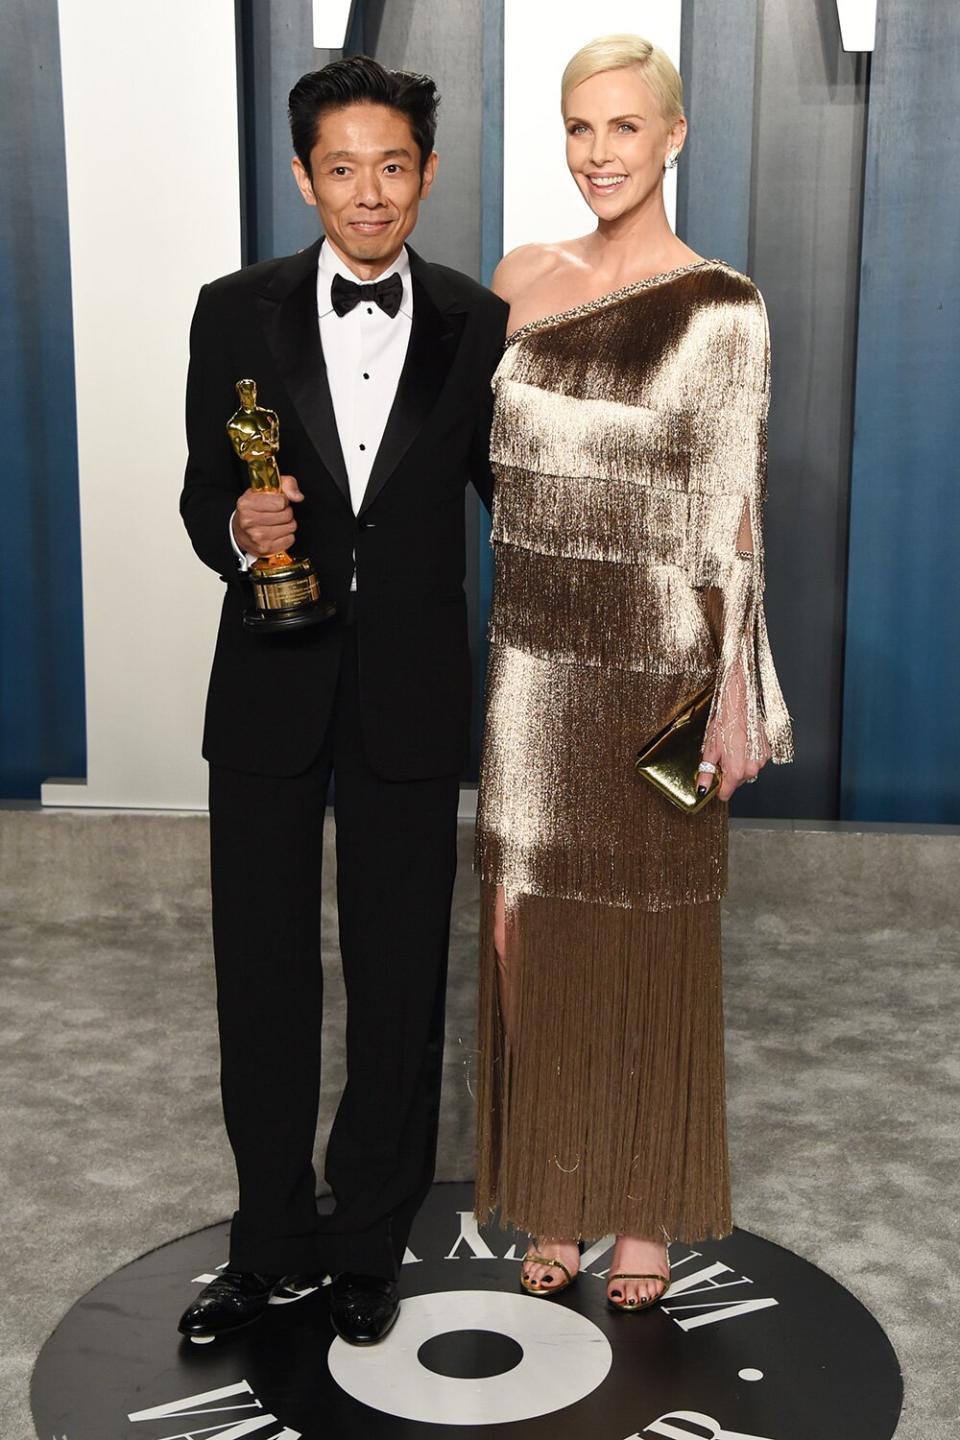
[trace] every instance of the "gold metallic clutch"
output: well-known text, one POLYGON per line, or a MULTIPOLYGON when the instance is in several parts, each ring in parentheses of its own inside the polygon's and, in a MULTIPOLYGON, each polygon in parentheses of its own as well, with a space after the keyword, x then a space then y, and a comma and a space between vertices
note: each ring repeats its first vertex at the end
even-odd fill
POLYGON ((686 813, 696 813, 713 798, 719 788, 720 776, 714 775, 707 793, 703 796, 697 795, 697 779, 703 748, 708 717, 715 686, 712 682, 686 702, 682 710, 660 731, 644 743, 636 759, 636 769, 643 778, 664 794, 669 801, 686 813))

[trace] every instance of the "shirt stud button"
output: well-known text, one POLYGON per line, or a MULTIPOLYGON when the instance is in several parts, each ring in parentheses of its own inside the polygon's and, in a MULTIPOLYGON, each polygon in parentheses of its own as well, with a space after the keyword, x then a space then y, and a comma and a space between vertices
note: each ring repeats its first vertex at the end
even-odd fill
POLYGON ((365 372, 364 371, 363 376, 364 380, 368 380, 371 378, 370 377, 369 373, 365 372))
POLYGON ((362 442, 359 446, 360 451, 365 451, 366 447, 362 442))

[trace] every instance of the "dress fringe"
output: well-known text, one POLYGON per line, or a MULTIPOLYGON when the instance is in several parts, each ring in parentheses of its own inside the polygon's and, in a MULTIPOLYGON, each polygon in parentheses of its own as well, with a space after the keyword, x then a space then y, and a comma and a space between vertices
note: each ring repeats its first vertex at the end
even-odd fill
POLYGON ((509 1034, 501 1017, 493 934, 495 885, 482 885, 476 1209, 481 1221, 497 1208, 501 1220, 539 1237, 593 1239, 613 1232, 688 1242, 729 1235, 732 1225, 726 1130, 719 904, 714 902, 651 911, 520 894, 508 898, 509 1034))

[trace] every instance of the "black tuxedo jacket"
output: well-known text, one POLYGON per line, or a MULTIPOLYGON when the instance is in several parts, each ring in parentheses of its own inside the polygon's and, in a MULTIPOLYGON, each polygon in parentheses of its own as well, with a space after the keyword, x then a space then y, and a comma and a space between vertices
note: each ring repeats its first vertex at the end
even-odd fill
POLYGON ((294 256, 258 264, 204 286, 192 321, 186 414, 189 455, 181 501, 181 514, 197 555, 227 583, 208 695, 202 754, 214 764, 263 775, 288 776, 303 772, 319 752, 333 700, 344 633, 340 619, 280 635, 261 636, 242 626, 248 583, 241 575, 228 536, 229 517, 248 482, 246 467, 233 453, 224 425, 239 405, 234 383, 245 376, 257 381, 259 403, 279 413, 281 472, 295 475, 305 499, 294 507, 298 526, 294 552, 311 556, 323 594, 345 608, 356 554, 356 615, 364 747, 370 765, 386 779, 408 780, 460 773, 467 761, 471 686, 465 599, 464 493, 469 479, 489 507, 492 483, 488 460, 492 375, 503 349, 507 307, 483 286, 452 270, 410 256, 415 311, 405 365, 359 516, 353 514, 319 335, 316 297, 319 242, 294 256))

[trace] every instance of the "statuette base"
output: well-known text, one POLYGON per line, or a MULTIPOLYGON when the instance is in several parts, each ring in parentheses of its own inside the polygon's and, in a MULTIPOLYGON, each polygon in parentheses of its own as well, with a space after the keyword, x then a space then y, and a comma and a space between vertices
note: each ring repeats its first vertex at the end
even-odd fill
POLYGON ((336 605, 321 596, 319 584, 309 559, 300 559, 272 565, 259 562, 248 572, 254 605, 244 616, 244 626, 265 633, 317 624, 332 618, 336 611, 336 605))

